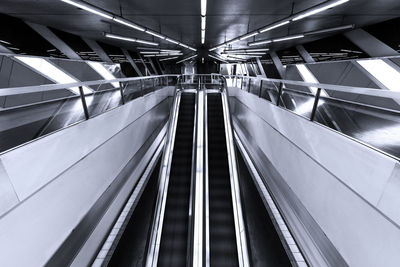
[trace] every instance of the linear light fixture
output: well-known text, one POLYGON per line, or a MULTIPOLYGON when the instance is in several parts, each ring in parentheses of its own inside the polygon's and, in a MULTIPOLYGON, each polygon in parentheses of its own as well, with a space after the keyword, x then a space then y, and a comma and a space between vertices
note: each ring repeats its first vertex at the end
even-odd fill
POLYGON ((179 57, 177 55, 176 57, 172 57, 161 59, 158 60, 160 61, 166 61, 176 59, 179 57))
POLYGON ((225 49, 224 52, 229 53, 233 53, 237 52, 235 53, 250 52, 265 52, 269 51, 269 48, 255 48, 253 49, 225 49))
POLYGON ((113 15, 100 9, 90 5, 83 2, 80 2, 68 0, 61 0, 61 1, 79 8, 94 14, 98 15, 107 19, 113 19, 113 15))
POLYGON ((272 42, 279 42, 291 40, 303 38, 306 37, 302 34, 298 34, 298 35, 289 36, 275 39, 272 40, 272 42))
POLYGON ((248 46, 254 46, 276 42, 286 41, 289 40, 302 38, 306 36, 311 35, 321 34, 345 30, 352 29, 356 26, 353 24, 349 24, 351 25, 347 25, 330 28, 319 30, 307 32, 301 34, 293 35, 285 37, 272 39, 255 41, 256 42, 250 42, 249 41, 248 46))
POLYGON ((371 59, 367 60, 357 60, 357 63, 361 66, 380 82, 388 89, 392 91, 400 91, 400 72, 381 59, 371 59))
POLYGON ((157 43, 148 41, 135 38, 126 37, 113 34, 105 33, 105 37, 115 39, 131 42, 133 42, 145 44, 149 45, 158 46, 159 44, 157 43))
MULTIPOLYGON (((351 0, 331 0, 333 1, 328 1, 322 4, 317 5, 311 8, 293 15, 289 17, 269 25, 261 28, 250 33, 247 33, 236 38, 232 40, 223 43, 208 50, 213 51, 227 45, 231 44, 233 40, 244 40, 251 37, 256 35, 262 33, 281 27, 290 23, 312 15, 316 14, 345 3, 351 0)), ((264 43, 258 43, 261 44, 266 44, 264 43)), ((252 44, 255 45, 257 44, 252 44)))
POLYGON ((264 55, 267 53, 265 52, 242 52, 240 53, 236 52, 232 53, 226 52, 222 52, 222 54, 238 55, 264 55))
POLYGON ((148 55, 144 55, 144 57, 159 57, 174 56, 181 56, 184 54, 177 54, 173 53, 175 54, 156 54, 148 55))
POLYGON ((264 28, 258 31, 261 33, 262 33, 273 30, 274 29, 281 27, 290 23, 290 20, 286 20, 284 21, 275 23, 264 28))
POLYGON ((143 27, 133 23, 125 19, 119 18, 114 17, 113 20, 114 21, 118 23, 129 27, 140 31, 144 32, 146 29, 143 27))
POLYGON ((207 0, 201 0, 201 44, 203 44, 205 43, 205 39, 206 23, 206 18, 207 4, 207 0))
POLYGON ((309 16, 317 14, 322 12, 326 10, 343 4, 349 1, 350 0, 337 0, 335 1, 329 1, 325 3, 318 5, 303 12, 302 12, 294 17, 292 20, 295 21, 300 20, 309 16))
MULTIPOLYGON (((180 44, 180 42, 158 33, 147 28, 132 22, 128 20, 105 11, 99 8, 82 1, 77 0, 71 1, 73 0, 59 0, 63 2, 84 10, 91 13, 113 21, 117 23, 134 29, 142 32, 146 32, 146 33, 161 39, 175 44, 180 44)), ((185 48, 195 51, 198 51, 194 48, 186 45, 185 48)))
POLYGON ((258 30, 257 32, 253 32, 245 35, 239 38, 239 40, 244 40, 252 37, 258 34, 259 34, 258 30))
POLYGON ((198 56, 196 53, 195 55, 188 57, 177 62, 175 63, 177 64, 187 61, 194 58, 198 56))

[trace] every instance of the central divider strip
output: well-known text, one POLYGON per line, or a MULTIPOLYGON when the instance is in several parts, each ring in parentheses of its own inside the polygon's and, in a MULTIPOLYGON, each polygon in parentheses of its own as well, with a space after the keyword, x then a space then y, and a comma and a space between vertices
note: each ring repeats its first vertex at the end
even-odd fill
POLYGON ((195 185, 195 189, 194 218, 194 223, 193 256, 193 267, 203 267, 203 232, 204 221, 203 217, 204 207, 204 143, 204 90, 200 90, 198 93, 197 104, 197 119, 196 154, 196 166, 195 185))

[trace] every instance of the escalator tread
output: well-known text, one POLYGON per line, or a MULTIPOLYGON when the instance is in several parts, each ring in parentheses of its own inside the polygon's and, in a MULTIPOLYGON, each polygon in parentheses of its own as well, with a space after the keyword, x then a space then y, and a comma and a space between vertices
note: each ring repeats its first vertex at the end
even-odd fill
POLYGON ((209 221, 210 227, 210 266, 238 266, 238 260, 235 231, 233 212, 229 170, 227 149, 226 145, 225 130, 221 94, 208 94, 207 100, 208 140, 209 184, 209 213, 210 217, 209 221))
POLYGON ((181 96, 175 140, 171 168, 167 198, 159 256, 158 262, 158 266, 166 266, 173 267, 186 266, 188 231, 188 218, 190 190, 192 159, 193 131, 194 126, 195 104, 195 94, 183 93, 181 96))

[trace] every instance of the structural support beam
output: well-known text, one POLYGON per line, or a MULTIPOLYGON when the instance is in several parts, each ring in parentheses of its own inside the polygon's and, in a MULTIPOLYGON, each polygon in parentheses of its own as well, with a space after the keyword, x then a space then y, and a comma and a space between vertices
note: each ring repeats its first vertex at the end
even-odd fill
POLYGON ((270 55, 275 66, 278 72, 282 79, 286 78, 285 77, 285 69, 278 56, 276 52, 271 52, 270 55))
POLYGON ((316 61, 313 58, 304 47, 303 45, 297 45, 296 48, 300 55, 306 63, 313 63, 316 61))
POLYGON ((145 63, 145 62, 141 56, 142 55, 138 54, 139 58, 145 69, 146 75, 146 76, 148 75, 152 75, 150 71, 145 63))
POLYGON ((267 78, 266 74, 263 67, 260 59, 258 58, 256 58, 256 62, 260 71, 262 77, 267 78))
POLYGON ((138 75, 139 76, 143 76, 143 75, 140 70, 137 66, 130 54, 126 49, 121 49, 127 59, 134 69, 138 75))
POLYGON ((26 22, 27 26, 28 25, 50 43, 59 50, 70 59, 82 60, 81 59, 81 57, 72 49, 62 40, 57 36, 48 28, 45 26, 29 22, 26 22))
POLYGON ((371 57, 397 56, 399 55, 399 53, 372 35, 362 29, 357 29, 352 31, 344 33, 347 38, 361 49, 371 57))
POLYGON ((163 76, 165 73, 165 72, 158 59, 156 58, 155 60, 158 66, 159 67, 162 74, 163 76))
POLYGON ((0 45, 0 53, 13 54, 14 54, 14 52, 10 50, 1 44, 0 45))
POLYGON ((82 38, 86 43, 101 59, 104 62, 112 63, 112 61, 110 58, 100 45, 94 40, 89 39, 85 38, 82 38))
POLYGON ((149 61, 154 71, 154 74, 157 75, 158 75, 158 72, 153 62, 152 58, 149 58, 149 61))

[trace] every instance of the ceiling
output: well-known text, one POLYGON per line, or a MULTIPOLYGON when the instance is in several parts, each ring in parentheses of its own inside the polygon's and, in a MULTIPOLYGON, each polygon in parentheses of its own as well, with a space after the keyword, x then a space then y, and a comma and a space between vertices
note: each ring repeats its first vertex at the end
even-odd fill
MULTIPOLYGON (((320 0, 299 0, 295 1, 279 0, 208 0, 205 48, 213 47, 223 42, 277 21, 318 4, 325 2, 320 0)), ((197 48, 202 48, 200 40, 200 0, 87 0, 86 2, 168 36, 197 48)), ((103 36, 103 32, 109 32, 129 37, 135 37, 147 40, 153 40, 152 36, 105 20, 100 17, 64 3, 59 0, 0 0, 0 12, 33 22, 50 26, 55 28, 82 36, 104 41, 121 47, 132 48, 134 44, 122 41, 106 40, 103 36)), ((356 24, 356 28, 400 16, 400 0, 350 0, 350 2, 335 8, 263 34, 257 35, 255 40, 265 39, 350 24, 356 24)), ((289 42, 283 42, 272 48, 278 50, 300 43, 308 42, 320 38, 320 35, 289 42)), ((164 48, 173 48, 173 44, 154 38, 154 42, 160 42, 164 48)), ((251 39, 233 44, 235 48, 245 46, 251 39)), ((185 53, 191 53, 188 49, 185 53)))

